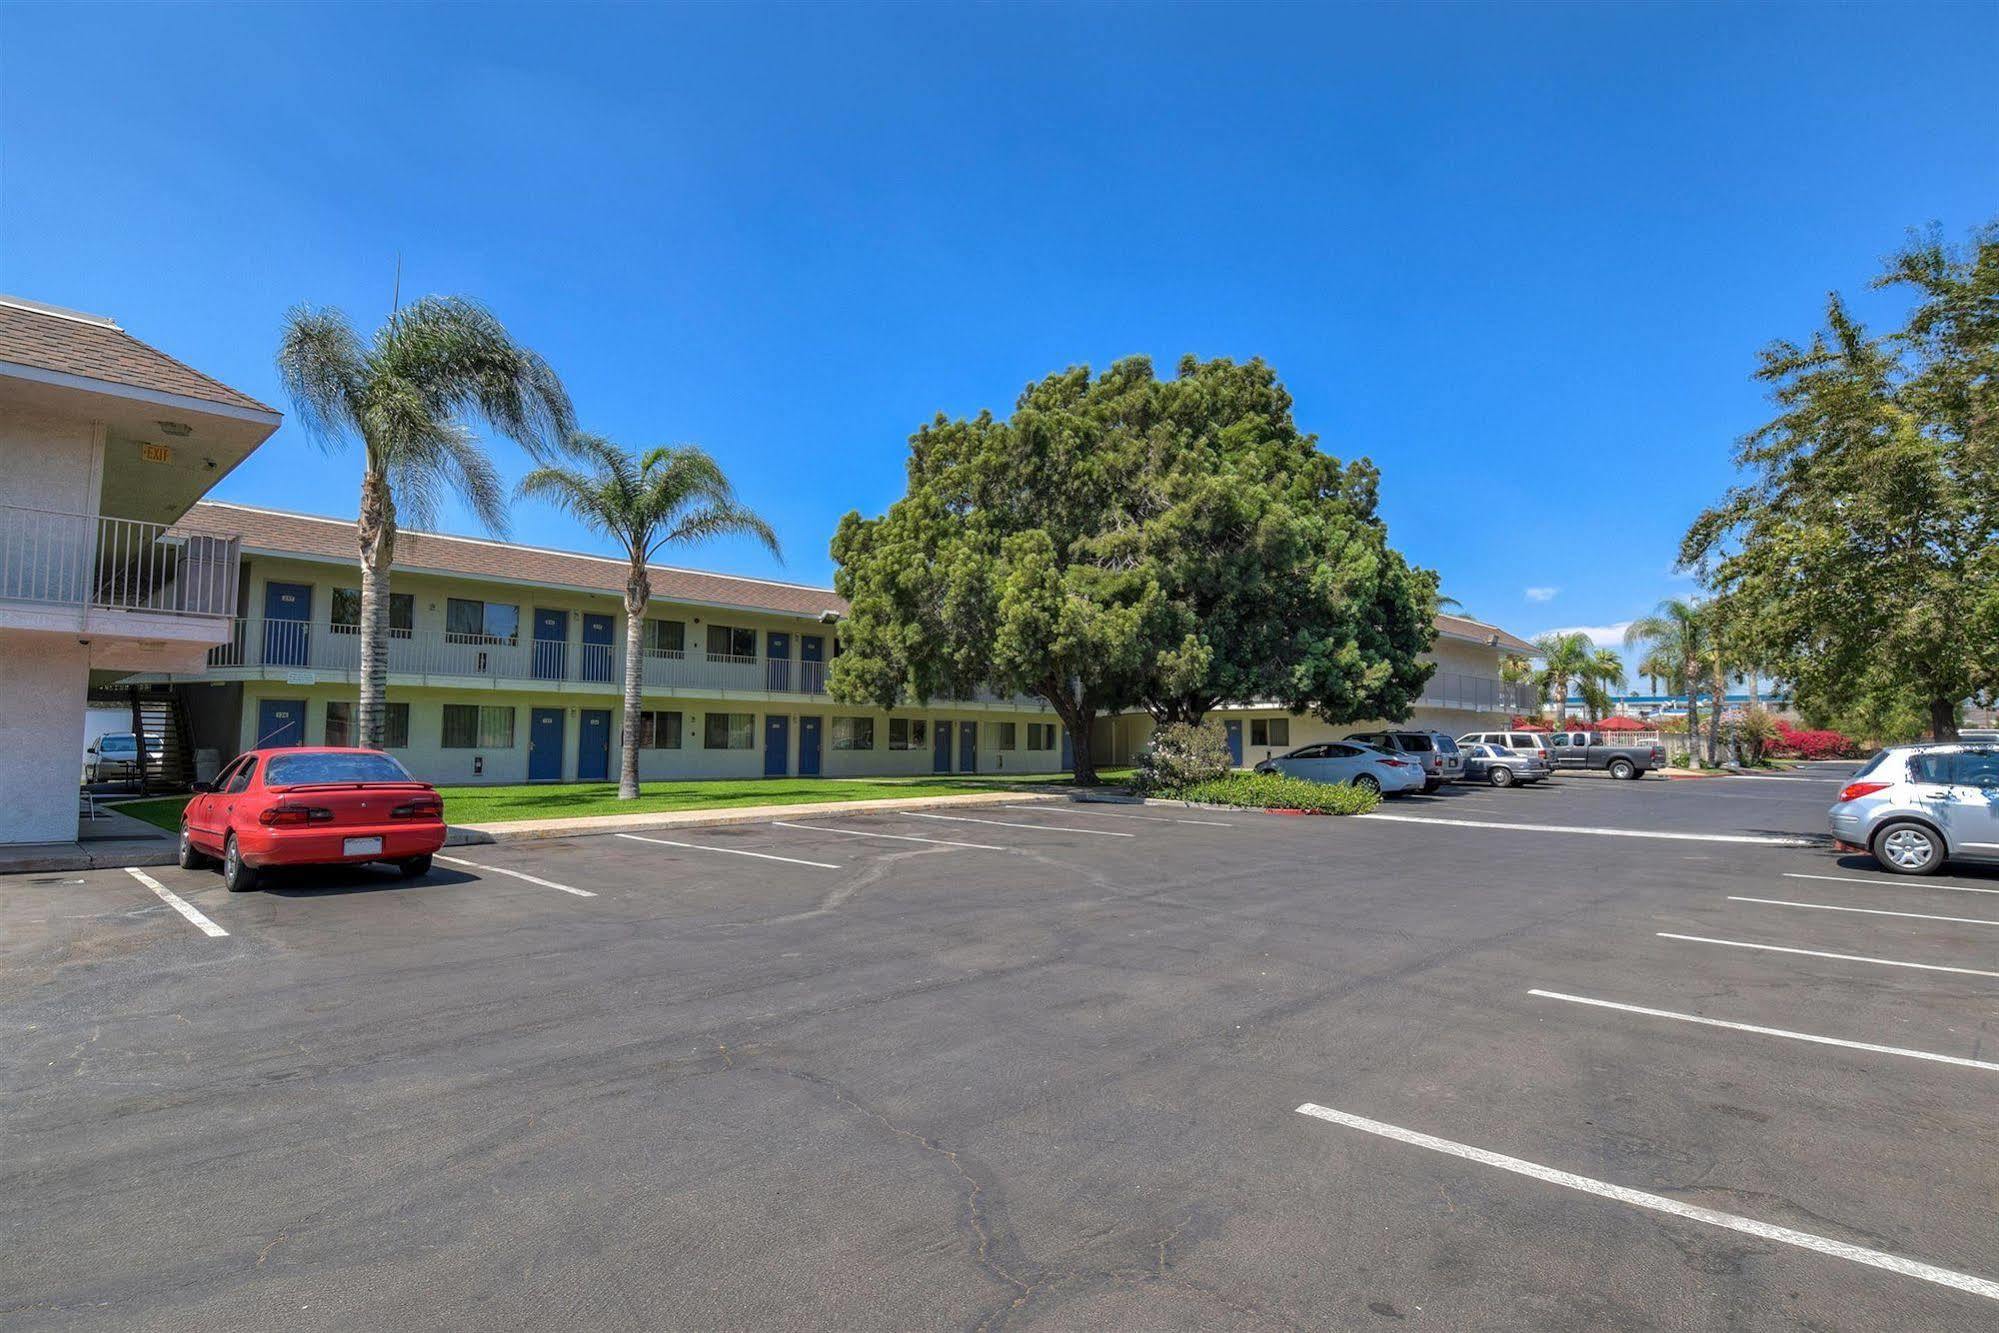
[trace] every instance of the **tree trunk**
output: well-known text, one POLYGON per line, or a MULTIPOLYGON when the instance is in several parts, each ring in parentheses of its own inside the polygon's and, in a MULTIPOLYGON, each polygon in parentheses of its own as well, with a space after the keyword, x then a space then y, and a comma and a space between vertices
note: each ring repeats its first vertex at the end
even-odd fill
POLYGON ((388 613, 395 526, 394 504, 386 476, 372 472, 364 475, 357 526, 361 573, 361 597, 359 661, 359 744, 367 749, 384 749, 386 727, 386 680, 388 672, 388 613))
POLYGON ((1720 763, 1720 733, 1726 682, 1725 673, 1718 664, 1713 678, 1714 697, 1711 702, 1707 748, 1708 764, 1713 765, 1720 763))
POLYGON ((1688 759, 1690 767, 1697 769, 1701 768, 1700 749, 1701 732, 1700 725, 1700 712, 1698 704, 1699 676, 1697 664, 1689 662, 1684 674, 1684 682, 1687 694, 1688 759))
POLYGON ((1565 729, 1566 717, 1566 699, 1568 692, 1568 680, 1564 677, 1557 677, 1554 682, 1554 691, 1556 695, 1555 708, 1555 730, 1559 732, 1565 729))
POLYGON ((623 735, 620 764, 619 800, 634 800, 640 795, 638 772, 642 701, 643 628, 645 611, 649 602, 649 581, 642 561, 635 559, 629 572, 625 591, 626 631, 623 702, 623 735))
POLYGON ((1093 703, 1079 690, 1073 697, 1065 683, 1045 679, 1035 693, 1050 704, 1070 734, 1072 759, 1072 780, 1075 786, 1096 786, 1099 781, 1095 769, 1091 737, 1096 709, 1093 703))
POLYGON ((1955 740, 1959 738, 1956 701, 1948 698, 1934 698, 1929 703, 1932 737, 1936 741, 1955 740))

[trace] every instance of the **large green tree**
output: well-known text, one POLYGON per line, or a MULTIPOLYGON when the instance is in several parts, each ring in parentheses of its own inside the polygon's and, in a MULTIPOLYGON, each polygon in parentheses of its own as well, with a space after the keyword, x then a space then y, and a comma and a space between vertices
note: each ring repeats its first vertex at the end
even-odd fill
POLYGON ((838 697, 886 706, 985 689, 1033 694, 1048 702, 1071 733, 1077 781, 1094 781, 1089 730, 1101 712, 1144 704, 1161 720, 1196 719, 1221 700, 1270 700, 1335 721, 1406 716, 1431 668, 1417 657, 1431 643, 1436 576, 1410 567, 1390 545, 1375 509, 1375 473, 1367 462, 1341 466, 1294 427, 1287 393, 1262 363, 1182 361, 1178 378, 1161 382, 1146 358, 1131 358, 1097 376, 1080 366, 1028 386, 1009 418, 937 419, 912 437, 907 494, 879 519, 848 515, 835 538, 836 586, 851 603, 830 685, 838 697))
POLYGON ((713 458, 699 448, 663 446, 652 449, 640 458, 600 436, 578 433, 570 436, 569 451, 582 461, 580 467, 545 465, 527 474, 518 485, 516 495, 548 501, 619 544, 626 556, 623 715, 619 799, 628 800, 639 797, 638 761, 642 706, 643 630, 651 589, 647 563, 662 547, 687 545, 721 535, 748 535, 779 556, 778 540, 767 522, 737 501, 731 483, 713 458))
POLYGON ((574 426, 570 400, 556 375, 539 356, 513 339, 489 310, 463 297, 427 297, 400 308, 365 343, 340 310, 299 306, 287 313, 276 362, 279 373, 309 433, 335 446, 357 437, 364 453, 357 527, 361 590, 359 637, 359 743, 379 749, 385 741, 389 592, 399 510, 421 524, 433 520, 443 493, 454 492, 491 531, 505 531, 505 490, 471 423, 478 420, 540 457, 558 449, 574 426))
POLYGON ((1778 341, 1763 352, 1758 378, 1770 385, 1779 415, 1743 440, 1736 460, 1751 476, 1693 523, 1681 553, 1752 627, 1758 650, 1811 710, 1837 713, 1890 692, 1921 703, 1936 737, 1955 736, 1960 701, 1999 688, 1999 348, 1999 224, 1958 249, 1933 234, 1913 241, 1894 257, 1876 285, 1910 293, 1913 306, 1900 330, 1872 336, 1836 295, 1829 300, 1826 326, 1806 345, 1778 341))

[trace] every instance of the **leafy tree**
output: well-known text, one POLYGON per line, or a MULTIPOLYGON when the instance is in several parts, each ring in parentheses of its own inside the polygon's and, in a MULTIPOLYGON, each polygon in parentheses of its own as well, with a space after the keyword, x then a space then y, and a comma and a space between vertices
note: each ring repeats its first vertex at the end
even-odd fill
POLYGON ((937 419, 912 436, 906 495, 877 520, 849 514, 835 538, 836 586, 852 606, 830 682, 836 697, 891 705, 988 688, 1044 698, 1070 731, 1077 781, 1094 782, 1089 729, 1100 712, 1145 704, 1161 721, 1196 721, 1220 700, 1268 699, 1336 721, 1406 716, 1431 668, 1416 658, 1432 639, 1435 575, 1411 568, 1389 545, 1375 510, 1376 473, 1366 462, 1342 466, 1295 429, 1288 396, 1263 364, 1182 360, 1178 379, 1160 382, 1146 358, 1128 358, 1095 377, 1082 366, 1028 385, 1009 418, 937 419))
POLYGON ((514 341, 495 317, 475 302, 455 297, 427 297, 397 310, 366 344, 339 310, 298 306, 287 313, 277 358, 278 371, 309 433, 332 446, 358 436, 365 460, 357 524, 361 577, 359 724, 361 745, 379 748, 385 740, 389 583, 399 508, 420 525, 433 521, 443 492, 454 492, 491 531, 505 531, 504 487, 467 419, 477 419, 540 457, 560 445, 574 423, 569 399, 557 376, 539 356, 514 341))
POLYGON ((1934 736, 1955 736, 1959 703, 1999 683, 1999 455, 1999 225, 1990 225, 1959 250, 1933 234, 1915 239, 1893 258, 1876 285, 1909 291, 1914 303, 1903 328, 1889 336, 1871 336, 1836 295, 1829 300, 1826 326, 1804 346, 1782 340, 1765 349, 1757 377, 1771 386, 1778 416, 1742 441, 1736 462, 1753 475, 1697 519, 1684 539, 1681 556, 1735 603, 1800 701, 1809 708, 1840 714, 1871 694, 1903 694, 1924 707, 1934 736))
POLYGON ((545 499, 621 545, 628 561, 624 598, 626 621, 623 688, 623 721, 619 799, 639 797, 638 762, 641 723, 643 628, 651 591, 647 563, 663 547, 691 544, 717 535, 750 535, 781 558, 776 536, 766 521, 739 503, 721 467, 706 452, 694 447, 657 447, 639 458, 600 436, 578 433, 569 437, 569 451, 580 459, 584 467, 543 466, 529 473, 517 486, 517 497, 545 499))

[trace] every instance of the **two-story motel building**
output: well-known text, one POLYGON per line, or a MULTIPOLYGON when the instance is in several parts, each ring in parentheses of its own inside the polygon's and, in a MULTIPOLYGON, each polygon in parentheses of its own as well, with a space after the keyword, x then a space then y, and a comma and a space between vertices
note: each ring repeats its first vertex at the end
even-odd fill
MULTIPOLYGON (((132 338, 109 320, 0 297, 0 744, 14 781, 0 809, 0 844, 68 841, 76 836, 81 717, 89 694, 145 696, 183 770, 160 775, 183 782, 251 747, 357 742, 359 578, 354 524, 347 520, 198 499, 277 427, 278 413, 132 338)), ((446 783, 601 781, 616 775, 622 744, 623 560, 474 538, 404 530, 397 535, 390 611, 388 748, 417 776, 446 783)), ((833 703, 825 688, 844 604, 831 590, 657 565, 642 634, 644 713, 636 743, 643 779, 1058 772, 1069 765, 1070 742, 1056 715, 1038 699, 981 697, 882 711, 833 703)), ((1501 654, 1532 649, 1503 630, 1461 617, 1439 616, 1435 674, 1408 725, 1458 732, 1497 722, 1533 701, 1498 678, 1501 654)), ((1352 730, 1245 704, 1218 709, 1240 763, 1352 730)), ((1143 714, 1101 720, 1096 738, 1100 763, 1131 762, 1151 729, 1143 714)))

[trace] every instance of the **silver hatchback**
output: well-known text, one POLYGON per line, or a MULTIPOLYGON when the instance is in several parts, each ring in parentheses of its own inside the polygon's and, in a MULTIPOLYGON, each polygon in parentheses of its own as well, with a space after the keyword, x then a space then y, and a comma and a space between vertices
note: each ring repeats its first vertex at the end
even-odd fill
POLYGON ((1999 862, 1999 744, 1959 742, 1890 747, 1881 751, 1856 772, 1828 812, 1830 831, 1842 849, 1868 851, 1887 870, 1908 875, 1934 874, 1946 861, 1999 862))

